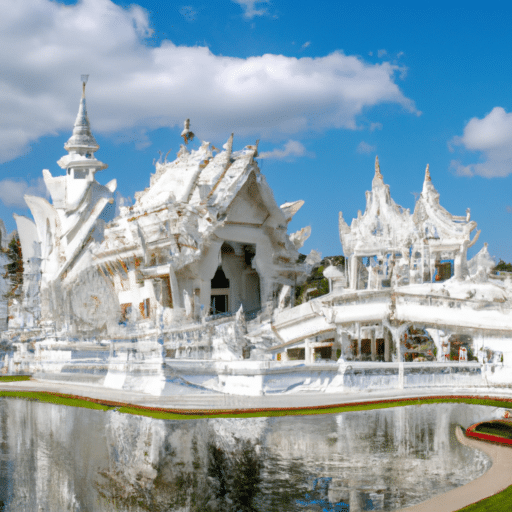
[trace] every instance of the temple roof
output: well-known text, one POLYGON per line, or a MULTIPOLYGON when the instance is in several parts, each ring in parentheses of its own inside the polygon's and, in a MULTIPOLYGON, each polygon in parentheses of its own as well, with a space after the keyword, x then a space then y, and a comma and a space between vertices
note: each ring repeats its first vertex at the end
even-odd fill
POLYGON ((375 254, 388 251, 392 248, 399 249, 409 243, 414 229, 409 209, 404 209, 393 201, 390 195, 389 186, 384 183, 377 156, 375 163, 375 173, 372 183, 372 190, 366 193, 366 208, 363 215, 359 210, 357 218, 352 221, 350 227, 346 224, 340 211, 340 236, 345 255, 354 253, 363 254, 375 254))
MULTIPOLYGON (((254 159, 257 155, 257 144, 248 146, 239 151, 233 151, 233 134, 220 151, 207 142, 203 142, 198 149, 189 149, 186 145, 182 145, 174 162, 161 161, 155 163, 156 171, 150 178, 150 186, 144 190, 135 194, 135 204, 130 207, 121 207, 120 214, 105 231, 105 241, 95 254, 101 259, 117 252, 129 251, 135 248, 169 246, 176 269, 198 258, 203 247, 216 229, 225 224, 239 224, 245 228, 265 226, 276 246, 275 255, 289 261, 298 259, 297 247, 302 243, 292 242, 286 232, 286 226, 295 212, 302 206, 302 202, 287 203, 281 208, 277 205, 272 192, 254 159)), ((184 132, 187 144, 191 139, 190 124, 187 119, 184 132)), ((302 235, 301 242, 308 236, 309 232, 302 235)))
POLYGON ((440 205, 438 192, 433 185, 428 164, 427 164, 422 192, 416 203, 413 215, 413 219, 418 231, 418 236, 428 240, 444 239, 448 239, 462 243, 470 240, 470 234, 477 226, 476 222, 470 220, 470 213, 468 208, 465 216, 456 216, 449 213, 445 208, 440 205))
POLYGON ((454 216, 439 204, 439 194, 433 185, 428 164, 426 170, 422 192, 416 203, 413 216, 409 211, 396 204, 390 196, 389 186, 384 183, 377 156, 375 163, 375 175, 372 182, 372 190, 366 193, 366 209, 363 216, 360 211, 349 227, 340 211, 339 225, 340 237, 345 255, 356 254, 364 256, 401 250, 415 243, 429 243, 432 247, 437 246, 438 251, 444 247, 465 245, 469 247, 475 243, 480 232, 470 241, 470 233, 476 228, 476 222, 470 220, 469 208, 465 216, 454 216))

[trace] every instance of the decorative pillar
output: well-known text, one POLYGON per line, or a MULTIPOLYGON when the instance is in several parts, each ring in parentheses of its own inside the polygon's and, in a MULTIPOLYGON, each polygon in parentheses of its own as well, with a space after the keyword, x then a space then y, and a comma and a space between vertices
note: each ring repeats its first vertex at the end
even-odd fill
POLYGON ((384 358, 385 362, 389 362, 390 360, 390 334, 389 330, 383 327, 384 343, 385 344, 384 349, 384 358))
POLYGON ((377 353, 376 346, 376 339, 375 328, 373 328, 371 332, 371 360, 374 361, 376 360, 376 351, 377 353))
POLYGON ((172 265, 169 265, 169 277, 171 289, 173 305, 173 308, 183 308, 183 303, 179 288, 178 282, 172 265))
POLYGON ((398 329, 392 330, 393 340, 396 346, 396 354, 397 362, 401 363, 402 361, 400 346, 401 344, 400 337, 401 339, 401 331, 400 333, 398 329))
POLYGON ((336 332, 336 341, 340 344, 341 348, 341 354, 340 358, 342 361, 346 359, 349 354, 348 353, 348 349, 350 344, 349 337, 348 333, 344 330, 343 330, 339 327, 337 327, 336 332))
POLYGON ((398 388, 400 389, 404 389, 404 363, 400 361, 398 364, 399 364, 398 383, 398 388))
POLYGON ((311 364, 313 361, 312 353, 313 351, 310 344, 310 340, 311 339, 307 338, 305 340, 305 363, 307 364, 311 364))
POLYGON ((454 277, 459 280, 462 279, 462 262, 461 260, 462 256, 460 250, 454 254, 454 277))
POLYGON ((358 257, 355 255, 351 255, 350 258, 349 262, 350 262, 349 268, 350 274, 350 288, 355 290, 356 288, 357 290, 358 266, 358 257))
POLYGON ((361 351, 361 326, 360 322, 358 322, 356 323, 357 335, 357 353, 358 351, 357 359, 360 360, 361 360, 362 356, 361 351))

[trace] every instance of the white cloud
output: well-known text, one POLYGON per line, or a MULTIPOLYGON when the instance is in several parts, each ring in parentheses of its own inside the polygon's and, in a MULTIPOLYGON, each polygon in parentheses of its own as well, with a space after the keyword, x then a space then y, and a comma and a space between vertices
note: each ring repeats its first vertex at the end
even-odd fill
POLYGON ((388 54, 387 50, 383 49, 379 49, 377 53, 378 58, 382 58, 386 56, 388 54))
POLYGON ((376 146, 373 146, 364 141, 361 141, 357 147, 356 151, 361 154, 367 154, 372 153, 376 151, 376 146))
POLYGON ((381 130, 383 127, 382 123, 378 122, 373 122, 375 123, 371 123, 369 128, 370 132, 372 132, 376 130, 381 130))
POLYGON ((28 184, 26 180, 19 180, 5 179, 0 181, 0 200, 8 207, 27 207, 24 197, 25 194, 44 197, 48 197, 48 193, 43 178, 32 179, 28 184))
POLYGON ((303 49, 304 49, 310 46, 311 44, 311 42, 309 41, 305 42, 301 47, 303 49))
POLYGON ((450 150, 454 151, 457 146, 462 146, 465 150, 480 152, 482 157, 480 162, 467 165, 463 165, 460 160, 452 160, 451 167, 458 175, 465 176, 479 175, 486 177, 503 177, 512 173, 512 113, 508 113, 501 107, 496 107, 482 119, 474 117, 466 124, 462 136, 455 136, 449 143, 450 150))
POLYGON ((271 54, 242 58, 215 55, 206 47, 177 46, 167 39, 156 47, 145 44, 144 38, 151 34, 147 12, 137 5, 124 9, 108 0, 83 0, 67 7, 51 0, 26 0, 19 2, 0 0, 0 113, 0 162, 18 157, 30 143, 43 136, 71 132, 81 92, 79 78, 82 73, 90 74, 87 90, 89 116, 93 132, 116 135, 120 133, 147 133, 161 127, 182 125, 184 119, 191 118, 194 133, 200 138, 214 140, 235 131, 239 135, 265 139, 284 140, 299 132, 337 128, 356 129, 358 114, 371 107, 386 102, 402 105, 405 110, 417 113, 413 102, 405 97, 396 83, 396 76, 402 68, 387 62, 370 64, 358 57, 336 52, 326 56, 297 58, 271 54))
POLYGON ((307 151, 303 144, 298 141, 294 140, 289 140, 286 144, 285 142, 283 149, 275 149, 269 152, 264 152, 259 154, 259 158, 264 159, 289 159, 292 157, 299 157, 304 156, 313 157, 314 154, 307 151))
POLYGON ((239 4, 243 8, 244 12, 244 17, 250 19, 256 16, 262 16, 268 14, 267 8, 259 8, 259 9, 254 6, 257 4, 268 3, 270 0, 231 0, 235 3, 239 4))

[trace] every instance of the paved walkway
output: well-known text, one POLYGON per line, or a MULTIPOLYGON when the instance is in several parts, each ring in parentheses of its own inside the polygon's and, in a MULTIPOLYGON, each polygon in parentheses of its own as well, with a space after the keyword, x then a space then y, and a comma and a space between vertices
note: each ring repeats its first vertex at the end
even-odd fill
MULTIPOLYGON (((43 391, 66 394, 138 405, 176 410, 203 410, 267 408, 296 408, 355 403, 369 401, 396 400, 404 398, 417 398, 431 396, 468 396, 512 399, 512 390, 463 388, 446 390, 439 388, 429 388, 398 390, 393 389, 383 392, 335 393, 304 393, 257 396, 241 396, 218 394, 187 394, 168 396, 153 396, 138 392, 108 389, 103 387, 42 380, 31 380, 15 382, 0 382, 0 390, 19 391, 43 391)), ((476 480, 419 504, 402 510, 406 512, 452 512, 497 493, 512 484, 512 448, 472 439, 467 439, 459 428, 456 433, 460 442, 473 448, 482 450, 492 458, 493 464, 487 472, 476 480)))
POLYGON ((463 486, 457 488, 414 506, 402 509, 403 512, 454 512, 466 506, 498 493, 512 484, 512 447, 490 443, 474 439, 466 438, 461 428, 457 426, 456 433, 457 439, 464 445, 483 451, 492 458, 493 463, 490 469, 480 477, 463 486))

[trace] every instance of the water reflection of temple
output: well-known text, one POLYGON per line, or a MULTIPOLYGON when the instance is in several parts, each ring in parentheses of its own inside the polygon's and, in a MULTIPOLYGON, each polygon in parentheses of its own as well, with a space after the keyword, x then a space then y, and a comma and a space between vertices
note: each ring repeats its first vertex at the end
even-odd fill
POLYGON ((261 478, 249 485, 256 510, 300 510, 295 500, 350 504, 350 512, 368 509, 367 503, 398 508, 427 498, 473 479, 489 466, 486 456, 458 444, 452 434, 455 423, 469 425, 481 419, 502 414, 485 407, 445 404, 318 416, 167 421, 136 416, 7 399, 0 400, 1 457, 0 478, 5 485, 0 489, 0 498, 6 505, 5 510, 165 510, 174 503, 172 510, 204 510, 204 504, 218 500, 222 483, 228 496, 238 499, 236 483, 241 474, 252 475, 256 469, 261 478))

